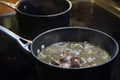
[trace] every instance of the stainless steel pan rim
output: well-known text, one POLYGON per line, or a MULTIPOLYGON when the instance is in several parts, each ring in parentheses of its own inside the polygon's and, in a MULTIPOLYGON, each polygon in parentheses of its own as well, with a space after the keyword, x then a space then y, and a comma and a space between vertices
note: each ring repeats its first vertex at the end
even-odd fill
POLYGON ((0 17, 7 17, 12 16, 16 14, 16 12, 8 12, 10 13, 1 14, 0 17))

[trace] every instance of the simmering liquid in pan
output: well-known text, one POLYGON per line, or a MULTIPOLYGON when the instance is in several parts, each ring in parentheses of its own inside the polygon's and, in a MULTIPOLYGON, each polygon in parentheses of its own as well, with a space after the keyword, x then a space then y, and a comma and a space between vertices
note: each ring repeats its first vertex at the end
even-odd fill
POLYGON ((98 64, 101 64, 107 61, 111 58, 109 54, 109 53, 102 49, 98 46, 93 45, 88 43, 89 42, 58 42, 60 43, 56 43, 49 46, 45 48, 41 51, 40 52, 38 48, 38 54, 39 52, 38 58, 43 61, 52 65, 58 66, 64 68, 72 68, 87 67, 94 66, 98 64))

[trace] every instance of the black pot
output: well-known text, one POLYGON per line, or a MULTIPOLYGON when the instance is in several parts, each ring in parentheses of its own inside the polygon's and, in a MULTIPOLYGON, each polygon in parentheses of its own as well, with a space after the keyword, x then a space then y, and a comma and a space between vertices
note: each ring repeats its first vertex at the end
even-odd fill
POLYGON ((23 49, 27 51, 31 54, 32 52, 32 55, 34 58, 37 65, 37 70, 40 80, 50 80, 63 79, 72 80, 76 79, 85 80, 110 80, 111 72, 111 70, 113 63, 115 60, 118 54, 119 48, 118 44, 114 38, 113 38, 109 35, 101 31, 89 28, 81 27, 63 27, 54 29, 44 32, 39 35, 32 41, 27 40, 17 35, 12 32, 1 26, 0 27, 0 31, 1 31, 5 33, 13 38, 20 44, 23 49), (110 60, 104 63, 94 66, 90 67, 78 68, 63 68, 48 64, 37 58, 38 53, 37 51, 38 49, 41 50, 41 46, 44 45, 47 47, 48 46, 54 43, 61 42, 69 42, 67 41, 72 42, 79 42, 86 41, 90 43, 95 45, 99 45, 101 48, 105 50, 110 54, 111 58, 110 60))
MULTIPOLYGON (((61 27, 61 26, 64 27, 69 26, 70 22, 70 11, 72 7, 72 3, 68 0, 58 0, 54 1, 56 5, 57 3, 62 10, 59 11, 58 9, 52 10, 47 10, 49 11, 42 10, 46 7, 40 7, 42 6, 38 7, 34 6, 32 3, 32 0, 21 0, 19 1, 15 4, 9 3, 5 1, 0 1, 0 3, 8 6, 12 8, 16 11, 16 16, 18 24, 19 30, 21 36, 26 38, 29 39, 33 40, 37 35, 47 30, 54 28, 61 27), (56 10, 56 12, 55 13, 51 13, 53 12, 55 11, 56 10), (51 11, 51 12, 50 14, 49 12, 51 11), (46 14, 45 14, 46 12, 48 13, 46 14)), ((51 6, 49 5, 51 8, 52 6, 51 4, 51 6)), ((34 3, 35 1, 33 0, 33 1, 34 3)), ((37 1, 36 4, 37 6, 37 1)))

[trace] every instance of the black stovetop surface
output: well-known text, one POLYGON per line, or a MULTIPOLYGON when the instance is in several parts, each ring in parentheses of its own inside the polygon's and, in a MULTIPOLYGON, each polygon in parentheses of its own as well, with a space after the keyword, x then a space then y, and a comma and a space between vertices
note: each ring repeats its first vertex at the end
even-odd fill
MULTIPOLYGON (((19 46, 15 41, 5 35, 0 33, 0 80, 38 80, 35 67, 34 61, 28 56, 26 54, 19 46)), ((93 8, 93 12, 92 17, 86 25, 89 27, 90 27, 101 30, 105 32, 106 32, 111 35, 120 43, 120 28, 119 30, 120 24, 120 18, 119 18, 116 16, 107 11, 100 7, 96 5, 94 5, 93 8)), ((119 55, 114 65, 112 75, 112 80, 120 80, 120 58, 119 55)), ((14 29, 13 28, 12 26, 10 29, 17 33, 20 33, 18 32, 14 29)))

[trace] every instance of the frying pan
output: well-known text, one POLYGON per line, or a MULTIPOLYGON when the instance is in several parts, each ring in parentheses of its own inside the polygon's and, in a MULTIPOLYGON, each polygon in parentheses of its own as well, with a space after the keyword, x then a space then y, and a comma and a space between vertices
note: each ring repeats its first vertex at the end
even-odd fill
POLYGON ((40 79, 41 80, 49 80, 64 79, 75 80, 73 79, 88 80, 110 80, 111 73, 112 67, 113 64, 118 54, 119 48, 117 41, 114 38, 107 34, 101 31, 95 29, 84 27, 62 27, 49 30, 44 32, 40 34, 32 41, 26 39, 21 37, 9 30, 2 26, 0 26, 0 31, 8 35, 16 41, 21 47, 35 58, 35 62, 37 65, 37 69, 38 75, 40 79), (103 49, 107 51, 110 54, 111 58, 110 60, 104 63, 94 66, 90 67, 78 68, 63 68, 48 64, 41 60, 37 58, 38 52, 38 48, 41 52, 43 44, 46 47, 55 43, 60 42, 83 42, 81 41, 86 41, 89 43, 99 46, 103 49))

